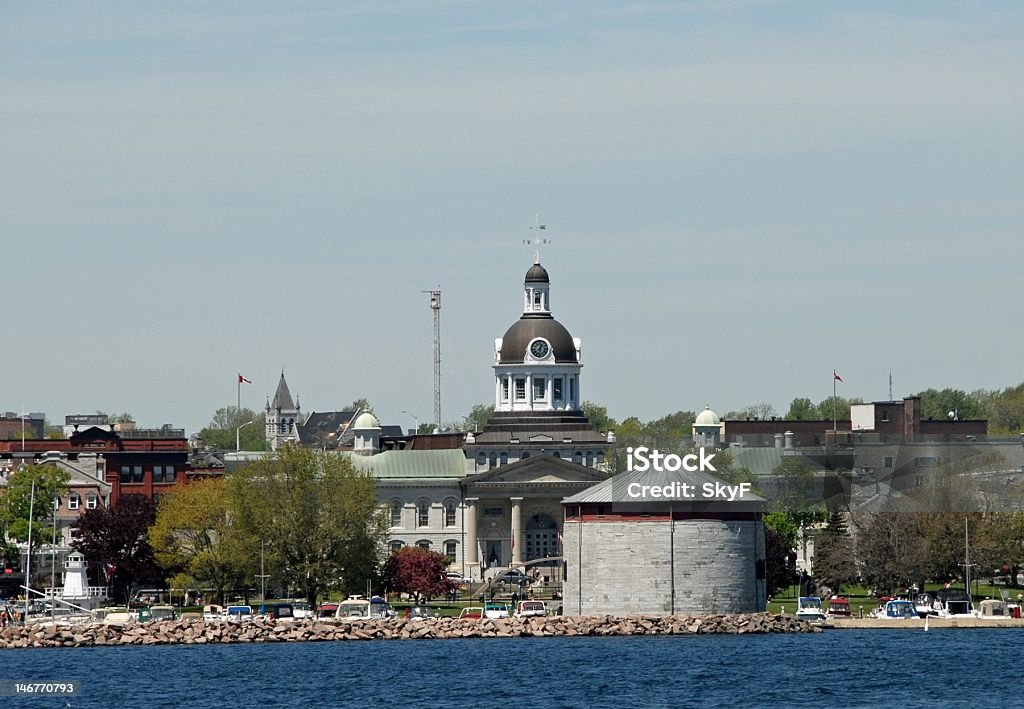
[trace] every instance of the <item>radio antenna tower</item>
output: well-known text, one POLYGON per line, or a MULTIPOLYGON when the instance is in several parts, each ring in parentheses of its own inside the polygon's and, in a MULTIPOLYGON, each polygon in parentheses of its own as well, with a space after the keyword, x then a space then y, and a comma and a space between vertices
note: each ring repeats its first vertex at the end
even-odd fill
POLYGON ((439 286, 437 290, 422 291, 430 295, 430 305, 433 315, 433 384, 434 406, 434 422, 435 430, 439 432, 441 428, 441 365, 440 330, 441 291, 439 286))

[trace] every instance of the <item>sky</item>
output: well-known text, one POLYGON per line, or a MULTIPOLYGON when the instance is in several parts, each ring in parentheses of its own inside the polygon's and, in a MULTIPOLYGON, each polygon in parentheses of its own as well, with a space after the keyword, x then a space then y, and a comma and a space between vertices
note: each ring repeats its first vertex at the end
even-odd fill
POLYGON ((432 419, 432 319, 426 289, 442 289, 442 419, 459 420, 477 403, 493 403, 493 343, 518 317, 535 224, 547 224, 541 258, 550 273, 553 314, 583 343, 582 398, 607 406, 612 417, 649 419, 709 405, 720 413, 767 401, 783 414, 794 397, 830 397, 833 368, 844 378, 838 393, 871 401, 899 397, 928 388, 996 389, 1022 382, 1021 259, 1024 135, 1024 5, 1014 2, 534 1, 204 2, 5 3, 0 9, 0 261, 7 298, 0 411, 40 411, 57 424, 66 414, 128 411, 141 426, 204 427, 218 408, 235 405, 237 371, 253 381, 242 388, 242 405, 261 410, 283 370, 304 411, 333 411, 366 396, 383 422, 408 426, 432 419))

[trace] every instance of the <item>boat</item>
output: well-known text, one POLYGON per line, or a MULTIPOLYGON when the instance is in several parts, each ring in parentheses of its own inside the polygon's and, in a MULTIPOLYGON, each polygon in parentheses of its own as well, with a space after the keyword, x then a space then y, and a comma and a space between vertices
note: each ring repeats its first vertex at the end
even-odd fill
POLYGON ((1011 617, 1008 607, 1002 600, 994 599, 987 599, 982 601, 979 605, 978 617, 988 619, 999 619, 1011 617))
POLYGON ((923 618, 927 616, 933 616, 938 615, 940 607, 936 600, 935 594, 930 592, 923 592, 916 594, 914 602, 916 611, 919 617, 923 618))
POLYGON ((798 606, 795 616, 799 619, 810 622, 823 622, 826 618, 825 614, 822 608, 821 598, 814 596, 812 597, 799 597, 798 606))
POLYGON ((829 604, 827 614, 830 617, 843 617, 847 618, 852 616, 849 599, 841 596, 833 595, 829 600, 829 604))
POLYGON ((946 618, 967 617, 975 617, 973 603, 966 589, 954 588, 945 588, 936 591, 937 616, 946 618))
POLYGON ((918 619, 919 616, 914 602, 906 599, 892 599, 886 601, 884 605, 873 611, 872 616, 876 618, 889 619, 918 619))

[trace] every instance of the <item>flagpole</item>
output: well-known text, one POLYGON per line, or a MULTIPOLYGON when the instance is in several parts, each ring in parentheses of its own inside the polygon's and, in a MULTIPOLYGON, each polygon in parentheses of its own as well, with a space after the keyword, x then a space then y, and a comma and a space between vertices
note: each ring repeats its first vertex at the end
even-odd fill
POLYGON ((836 372, 834 369, 833 386, 833 400, 832 404, 833 412, 833 432, 835 433, 837 429, 836 410, 836 398, 837 394, 836 383, 836 372))
POLYGON ((240 372, 238 372, 236 387, 237 389, 236 412, 236 416, 240 418, 240 386, 242 382, 242 376, 240 372))

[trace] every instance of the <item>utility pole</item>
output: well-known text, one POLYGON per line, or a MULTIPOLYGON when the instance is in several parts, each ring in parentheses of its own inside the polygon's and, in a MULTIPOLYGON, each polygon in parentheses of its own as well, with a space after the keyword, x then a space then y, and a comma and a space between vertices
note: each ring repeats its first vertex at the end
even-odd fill
POLYGON ((433 315, 433 383, 434 405, 434 427, 439 432, 441 428, 441 365, 440 332, 441 289, 424 291, 430 295, 430 305, 433 315))

